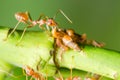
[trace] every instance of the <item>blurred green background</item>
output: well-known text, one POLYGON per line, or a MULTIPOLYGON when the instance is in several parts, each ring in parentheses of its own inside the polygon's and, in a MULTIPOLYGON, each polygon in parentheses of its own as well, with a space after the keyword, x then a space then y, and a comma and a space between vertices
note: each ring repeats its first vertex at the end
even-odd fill
MULTIPOLYGON (((73 22, 73 24, 70 24, 61 14, 57 15, 56 20, 61 28, 69 28, 76 29, 74 30, 78 33, 86 33, 89 39, 94 39, 100 42, 102 42, 106 43, 106 48, 112 49, 120 51, 120 0, 0 0, 0 26, 6 26, 11 27, 13 28, 17 22, 17 21, 14 16, 15 13, 23 11, 21 12, 29 11, 33 19, 34 20, 38 19, 38 18, 40 14, 44 14, 50 17, 53 17, 59 9, 62 9, 73 22)), ((37 28, 33 28, 32 30, 36 30, 39 28, 35 27, 37 28)), ((20 25, 18 29, 23 29, 20 25)), ((22 26, 25 26, 23 23, 22 26)))

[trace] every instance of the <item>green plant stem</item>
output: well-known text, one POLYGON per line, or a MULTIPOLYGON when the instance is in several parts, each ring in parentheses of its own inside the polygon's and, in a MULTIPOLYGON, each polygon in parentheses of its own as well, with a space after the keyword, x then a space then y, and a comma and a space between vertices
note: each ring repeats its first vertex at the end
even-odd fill
MULTIPOLYGON (((55 73, 56 69, 53 61, 50 54, 50 50, 52 50, 54 41, 53 38, 44 32, 26 32, 21 42, 17 45, 16 45, 18 40, 19 40, 21 33, 21 31, 17 31, 13 34, 12 34, 10 38, 9 37, 6 41, 2 40, 5 39, 7 35, 9 29, 7 28, 1 28, 0 31, 0 59, 4 60, 8 62, 17 66, 22 67, 26 65, 30 66, 31 68, 36 69, 36 67, 39 67, 39 70, 50 76, 53 76, 55 73), (42 66, 46 63, 47 66, 43 66, 46 68, 42 68, 42 66)), ((120 59, 120 52, 115 51, 102 48, 98 48, 90 46, 85 46, 81 52, 73 51, 74 50, 69 50, 64 53, 63 54, 61 59, 60 60, 59 50, 58 52, 57 59, 60 66, 60 67, 73 68, 80 70, 82 70, 99 74, 113 79, 120 80, 120 59)))

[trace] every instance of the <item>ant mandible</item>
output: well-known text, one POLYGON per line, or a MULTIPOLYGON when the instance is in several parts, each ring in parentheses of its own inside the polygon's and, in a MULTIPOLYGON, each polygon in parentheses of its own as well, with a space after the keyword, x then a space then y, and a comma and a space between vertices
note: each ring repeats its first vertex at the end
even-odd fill
POLYGON ((24 35, 27 28, 29 28, 33 27, 37 25, 39 25, 39 27, 43 29, 45 28, 41 26, 46 25, 47 30, 48 30, 49 32, 50 28, 58 27, 58 26, 54 19, 55 19, 55 18, 59 11, 71 24, 72 22, 60 8, 59 10, 53 18, 48 18, 47 16, 41 15, 40 16, 38 19, 39 20, 32 20, 31 16, 30 16, 29 12, 21 12, 15 13, 15 17, 18 21, 18 22, 14 28, 10 33, 7 38, 9 38, 14 32, 20 23, 24 23, 28 25, 28 26, 24 28, 23 32, 18 42, 19 43, 22 39, 24 35), (41 18, 44 17, 43 19, 41 18))

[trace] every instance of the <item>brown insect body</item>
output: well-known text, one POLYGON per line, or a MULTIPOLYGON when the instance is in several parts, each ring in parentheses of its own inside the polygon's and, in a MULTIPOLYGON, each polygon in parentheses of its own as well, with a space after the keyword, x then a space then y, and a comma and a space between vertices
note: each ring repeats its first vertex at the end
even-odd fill
POLYGON ((62 31, 58 31, 58 29, 57 28, 53 28, 52 31, 52 36, 57 39, 62 39, 65 34, 66 36, 66 33, 65 32, 61 30, 62 31))
POLYGON ((86 44, 95 46, 96 47, 103 47, 104 45, 104 43, 99 43, 94 40, 87 40, 87 38, 86 34, 84 34, 80 35, 75 33, 74 30, 70 29, 66 30, 67 34, 72 38, 74 42, 82 44, 86 44))
POLYGON ((70 29, 67 29, 66 31, 68 35, 72 38, 74 42, 78 43, 82 43, 81 44, 85 42, 86 38, 86 34, 84 34, 80 35, 75 33, 74 30, 70 29))
POLYGON ((35 78, 37 80, 44 80, 44 79, 41 74, 40 74, 36 72, 31 68, 29 66, 25 66, 24 69, 26 73, 28 76, 32 76, 32 78, 35 78))
POLYGON ((72 37, 68 35, 65 31, 61 30, 58 31, 57 27, 56 29, 55 27, 52 31, 52 36, 56 39, 57 43, 56 42, 57 46, 61 47, 65 50, 68 48, 66 47, 68 47, 77 51, 80 51, 80 49, 76 42, 74 42, 72 38, 70 38, 72 37), (64 48, 65 48, 66 49, 64 49, 64 48))
POLYGON ((73 40, 70 36, 66 35, 62 38, 63 43, 70 48, 75 50, 76 51, 80 51, 81 50, 78 45, 77 43, 73 42, 73 40))

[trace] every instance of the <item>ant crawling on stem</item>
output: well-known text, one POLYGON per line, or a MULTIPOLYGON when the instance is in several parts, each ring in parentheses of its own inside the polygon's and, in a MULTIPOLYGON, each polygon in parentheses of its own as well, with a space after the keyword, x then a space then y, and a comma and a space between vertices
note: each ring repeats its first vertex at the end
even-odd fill
POLYGON ((54 18, 48 18, 47 16, 41 15, 40 16, 38 19, 39 20, 32 20, 31 16, 30 16, 29 12, 21 12, 15 13, 15 17, 18 21, 18 22, 14 28, 8 35, 6 39, 10 37, 14 32, 20 23, 24 23, 28 25, 28 26, 24 28, 23 32, 18 42, 19 43, 22 39, 24 35, 27 28, 29 28, 33 27, 37 25, 39 25, 39 27, 45 30, 47 29, 49 32, 50 28, 58 27, 58 26, 54 19, 55 19, 55 18, 58 13, 59 11, 69 22, 73 23, 72 22, 65 14, 60 8, 59 10, 54 17, 54 18), (42 26, 45 25, 46 27, 46 29, 42 26), (43 16, 43 20, 42 18, 43 16))

